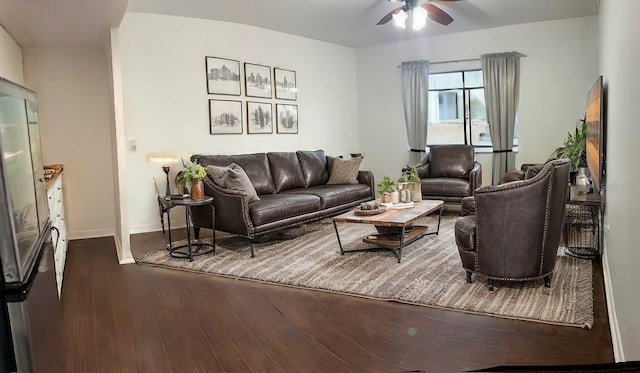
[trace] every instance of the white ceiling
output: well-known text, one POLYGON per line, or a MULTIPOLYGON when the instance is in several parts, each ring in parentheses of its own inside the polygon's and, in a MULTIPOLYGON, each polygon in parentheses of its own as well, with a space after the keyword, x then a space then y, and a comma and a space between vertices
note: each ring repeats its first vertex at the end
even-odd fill
POLYGON ((129 0, 0 0, 0 23, 22 46, 48 44, 100 44, 105 41, 108 28, 118 26, 125 11, 154 13, 225 21, 246 24, 352 47, 360 47, 405 40, 412 38, 473 30, 522 23, 596 15, 598 0, 464 0, 452 2, 432 1, 454 18, 454 22, 446 27, 429 20, 426 28, 417 33, 407 30, 399 30, 390 23, 380 26, 375 25, 385 14, 396 8, 399 4, 383 0, 129 0))

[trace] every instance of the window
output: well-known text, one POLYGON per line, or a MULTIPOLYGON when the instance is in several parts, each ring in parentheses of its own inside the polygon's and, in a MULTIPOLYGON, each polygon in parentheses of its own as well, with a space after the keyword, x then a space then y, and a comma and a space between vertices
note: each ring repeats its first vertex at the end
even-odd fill
MULTIPOLYGON (((491 148, 491 142, 487 118, 484 94, 482 70, 473 70, 444 73, 434 73, 429 75, 429 87, 428 98, 429 102, 427 146, 441 144, 469 144, 478 147, 491 148)), ((516 119, 516 124, 514 140, 514 145, 517 145, 518 124, 516 119)))

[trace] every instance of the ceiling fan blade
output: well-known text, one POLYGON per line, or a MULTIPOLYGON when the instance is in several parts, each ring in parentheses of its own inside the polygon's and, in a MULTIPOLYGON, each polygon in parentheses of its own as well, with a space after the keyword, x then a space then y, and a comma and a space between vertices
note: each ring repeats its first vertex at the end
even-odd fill
POLYGON ((428 17, 437 22, 445 26, 451 23, 453 19, 450 15, 438 7, 430 3, 425 3, 420 6, 427 10, 428 17))
POLYGON ((405 6, 401 6, 390 12, 381 19, 377 24, 378 25, 382 25, 388 23, 392 18, 394 14, 405 8, 405 6))

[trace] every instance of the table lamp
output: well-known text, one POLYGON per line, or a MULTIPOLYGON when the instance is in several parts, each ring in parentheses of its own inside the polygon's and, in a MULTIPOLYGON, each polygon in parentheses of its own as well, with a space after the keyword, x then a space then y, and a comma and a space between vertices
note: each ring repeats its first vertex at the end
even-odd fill
POLYGON ((169 176, 170 166, 173 164, 178 162, 185 155, 180 153, 168 152, 155 152, 151 153, 147 153, 145 159, 158 164, 161 165, 162 169, 166 176, 166 195, 167 197, 171 195, 170 186, 169 176))

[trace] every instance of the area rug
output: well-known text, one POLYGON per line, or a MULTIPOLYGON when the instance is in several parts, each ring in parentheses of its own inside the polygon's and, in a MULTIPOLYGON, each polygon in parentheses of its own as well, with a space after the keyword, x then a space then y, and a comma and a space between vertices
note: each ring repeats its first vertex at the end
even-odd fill
MULTIPOLYGON (((366 252, 341 255, 332 222, 328 219, 295 228, 261 239, 259 243, 254 243, 255 258, 250 258, 248 240, 237 237, 218 239, 216 253, 198 257, 192 262, 171 257, 165 249, 137 257, 136 262, 177 269, 235 278, 338 293, 381 300, 399 302, 493 316, 569 326, 592 328, 593 317, 592 262, 563 254, 563 248, 559 248, 551 289, 544 287, 542 280, 526 282, 497 282, 494 292, 488 291, 486 279, 474 274, 472 284, 467 283, 454 240, 453 229, 456 217, 443 216, 439 235, 426 236, 405 247, 402 254, 402 262, 398 264, 392 252, 366 252)), ((339 223, 340 237, 346 249, 365 247, 362 238, 376 231, 371 225, 339 223)), ((428 217, 419 222, 435 228, 436 218, 428 217)))

